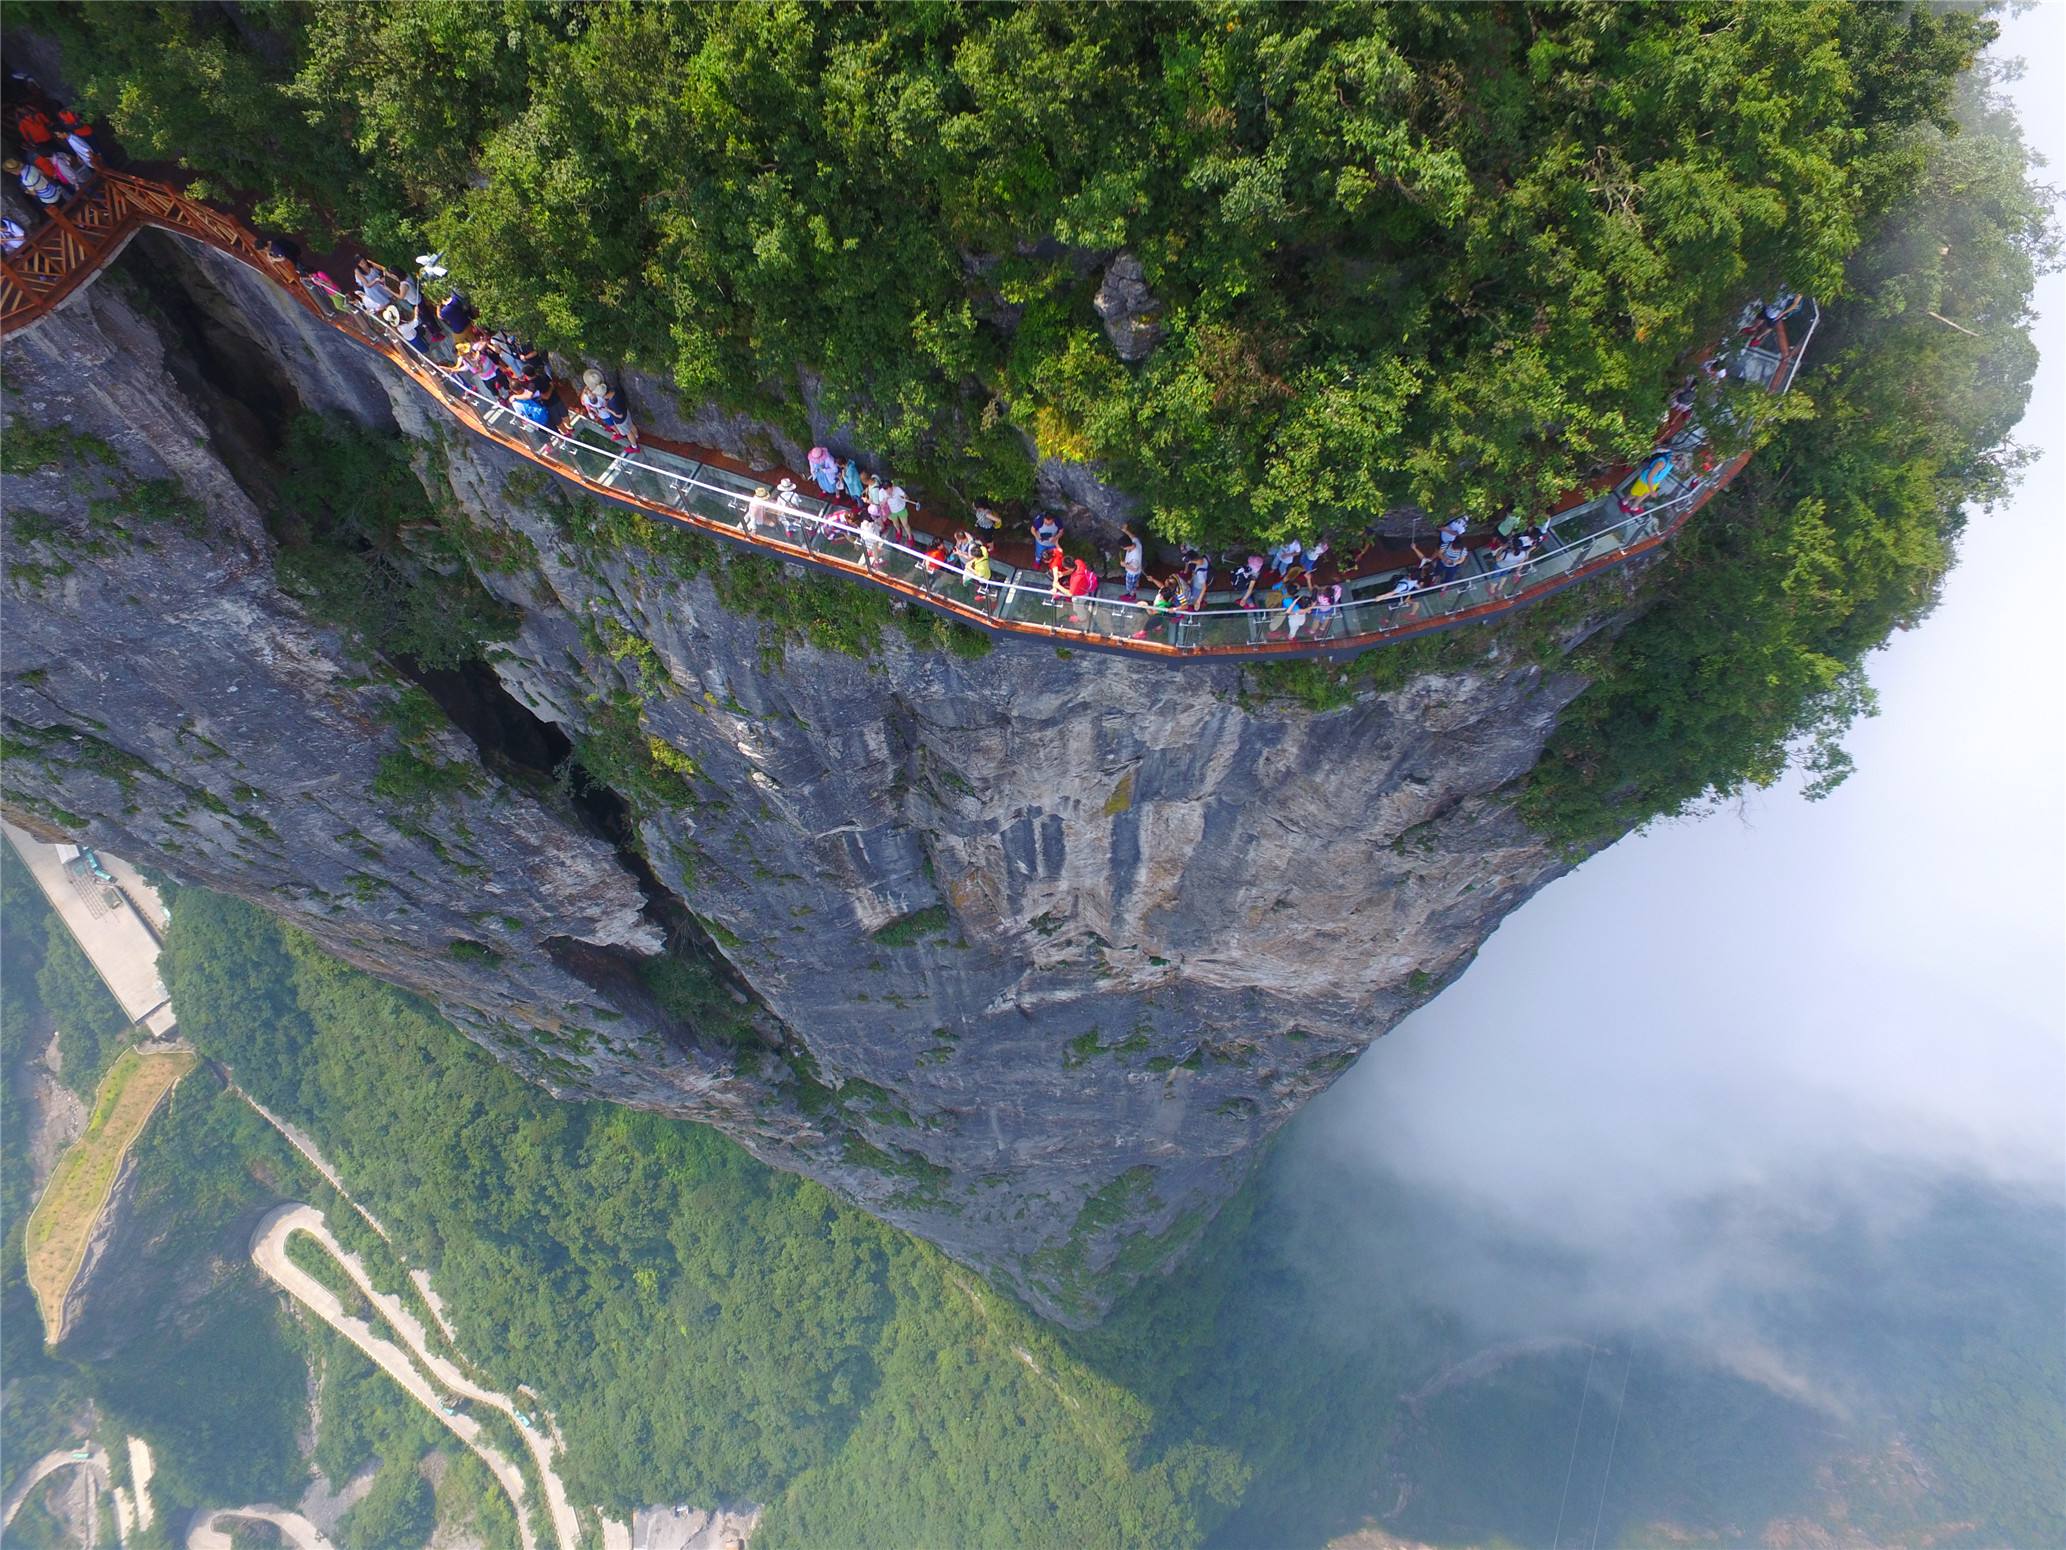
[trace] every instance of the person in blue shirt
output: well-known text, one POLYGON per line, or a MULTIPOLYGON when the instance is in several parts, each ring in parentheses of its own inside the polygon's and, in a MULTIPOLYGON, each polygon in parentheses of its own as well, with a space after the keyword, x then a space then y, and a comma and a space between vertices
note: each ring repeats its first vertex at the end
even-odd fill
POLYGON ((1049 556, 1058 548, 1063 532, 1062 528, 1050 514, 1040 513, 1036 517, 1032 527, 1034 546, 1033 564, 1036 568, 1046 563, 1049 556))

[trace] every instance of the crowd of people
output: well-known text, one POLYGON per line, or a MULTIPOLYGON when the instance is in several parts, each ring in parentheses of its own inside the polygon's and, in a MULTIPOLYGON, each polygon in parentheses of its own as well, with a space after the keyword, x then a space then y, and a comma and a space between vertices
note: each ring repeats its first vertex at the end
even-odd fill
MULTIPOLYGON (((509 330, 483 326, 464 290, 445 285, 443 298, 433 304, 423 282, 441 279, 448 273, 440 254, 418 255, 417 274, 389 270, 368 256, 354 262, 349 296, 326 273, 312 272, 306 277, 341 307, 355 307, 379 320, 408 348, 435 362, 434 350, 450 340, 453 364, 444 370, 468 390, 507 409, 523 421, 536 451, 555 458, 557 441, 569 411, 546 351, 509 330)), ((587 368, 569 395, 575 413, 597 425, 628 455, 641 451, 638 431, 622 394, 595 368, 587 368)), ((295 259, 293 248, 276 240, 268 249, 277 258, 295 259)))
MULTIPOLYGON (((912 523, 917 504, 897 478, 875 475, 823 445, 811 447, 805 464, 824 509, 809 511, 793 476, 758 485, 744 501, 743 525, 752 534, 777 526, 791 539, 808 530, 825 543, 851 542, 868 571, 882 572, 892 543, 915 557, 926 575, 958 579, 965 598, 992 607, 1008 577, 1047 574, 1046 602, 1080 626, 1088 600, 1110 598, 1100 566, 1117 569, 1117 602, 1136 608, 1134 639, 1165 636, 1174 622, 1208 609, 1260 613, 1266 639, 1324 636, 1349 604, 1348 586, 1379 539, 1374 526, 1351 555, 1331 537, 1289 539, 1263 552, 1214 557, 1186 546, 1157 575, 1149 573, 1147 543, 1130 525, 1114 550, 1079 543, 1072 553, 1060 518, 1037 509, 1025 520, 1032 565, 1009 566, 998 553, 1007 524, 992 506, 973 505, 971 526, 921 532, 912 523)), ((344 309, 366 313, 462 389, 517 416, 540 455, 554 458, 571 417, 586 418, 627 455, 641 452, 639 432, 622 393, 593 367, 563 386, 546 352, 512 332, 483 325, 464 291, 449 283, 441 254, 419 254, 415 273, 391 271, 368 256, 354 262, 348 288, 303 265, 293 243, 276 237, 265 248, 344 309)), ((92 126, 18 72, 5 82, 6 207, 0 233, 9 252, 24 244, 41 214, 91 186, 101 158, 92 126)), ((1394 619, 1419 616, 1427 593, 1481 575, 1492 597, 1505 596, 1549 538, 1543 524, 1514 514, 1477 541, 1460 515, 1439 526, 1430 551, 1408 535, 1413 562, 1400 566, 1377 598, 1394 619)), ((1652 496, 1676 476, 1711 474, 1715 458, 1705 442, 1669 447, 1661 444, 1613 498, 1622 517, 1640 516, 1652 496)), ((1786 290, 1743 309, 1739 342, 1757 348, 1801 309, 1804 297, 1786 290)), ((1716 353, 1687 376, 1671 396, 1667 434, 1686 424, 1703 389, 1727 379, 1727 359, 1716 353)))
MULTIPOLYGON (((1146 541, 1130 526, 1114 550, 1068 546, 1064 523, 1049 511, 1031 511, 1022 529, 1031 565, 1009 565, 998 550, 1014 542, 995 508, 977 503, 967 527, 914 526, 918 505, 899 479, 863 470, 856 458, 817 444, 804 460, 818 510, 809 508, 797 478, 785 474, 741 497, 743 528, 756 535, 778 529, 789 540, 810 534, 821 548, 849 544, 869 572, 885 571, 892 544, 904 550, 937 586, 958 581, 963 596, 980 607, 996 607, 1008 578, 1023 593, 1028 577, 1045 574, 1047 604, 1081 626, 1089 600, 1113 600, 1136 609, 1134 639, 1164 638, 1176 622, 1206 611, 1257 612, 1265 639, 1289 641, 1326 635, 1351 604, 1349 588, 1374 548, 1397 549, 1372 527, 1351 545, 1329 536, 1288 539, 1263 552, 1219 556, 1186 546, 1153 575, 1146 541), (1116 594, 1105 582, 1116 571, 1116 594)), ((450 286, 434 306, 419 280, 363 258, 354 266, 350 298, 317 274, 339 303, 378 317, 405 345, 427 356, 449 337, 453 362, 439 369, 528 422, 537 450, 551 458, 563 415, 561 391, 545 353, 509 331, 482 326, 464 292, 450 286)), ((1491 597, 1506 597, 1551 537, 1545 523, 1514 514, 1477 537, 1464 516, 1443 522, 1428 549, 1412 534, 1403 543, 1413 562, 1400 565, 1374 597, 1394 623, 1420 617, 1438 590, 1478 577, 1491 597)), ((1702 445, 1691 450, 1658 448, 1613 498, 1621 517, 1640 517, 1653 496, 1675 477, 1712 471, 1713 453, 1702 445)), ((640 451, 639 434, 621 394, 594 368, 586 368, 568 399, 627 455, 640 451)), ((1742 342, 1757 345, 1799 309, 1802 297, 1784 292, 1744 309, 1742 342)), ((1666 432, 1685 425, 1702 387, 1727 377, 1726 359, 1718 354, 1701 364, 1672 396, 1666 432)), ((418 257, 418 272, 426 282, 446 275, 440 254, 418 257)))
POLYGON ((102 156, 91 124, 46 92, 30 75, 12 71, 0 89, 0 167, 8 177, 0 192, 0 250, 10 255, 23 247, 39 226, 95 182, 102 156))

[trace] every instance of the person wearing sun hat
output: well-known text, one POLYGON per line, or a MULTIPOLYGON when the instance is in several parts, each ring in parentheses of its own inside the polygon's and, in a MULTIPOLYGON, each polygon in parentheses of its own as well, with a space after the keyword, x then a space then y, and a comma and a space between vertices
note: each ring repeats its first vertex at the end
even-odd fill
POLYGON ((792 537, 796 534, 802 513, 796 480, 785 475, 777 483, 775 509, 781 521, 785 534, 792 537))
POLYGON ((601 372, 592 367, 585 370, 582 377, 583 389, 580 398, 583 413, 597 424, 631 455, 640 451, 638 433, 620 393, 611 388, 601 372))

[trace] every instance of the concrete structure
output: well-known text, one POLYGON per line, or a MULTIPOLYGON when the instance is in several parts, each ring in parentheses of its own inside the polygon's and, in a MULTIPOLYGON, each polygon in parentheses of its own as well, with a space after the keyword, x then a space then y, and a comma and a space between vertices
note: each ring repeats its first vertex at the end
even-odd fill
POLYGON ((158 1038, 169 1036, 176 1020, 157 965, 170 915, 159 893, 128 863, 72 844, 51 845, 10 824, 0 823, 0 828, 126 1015, 158 1038))

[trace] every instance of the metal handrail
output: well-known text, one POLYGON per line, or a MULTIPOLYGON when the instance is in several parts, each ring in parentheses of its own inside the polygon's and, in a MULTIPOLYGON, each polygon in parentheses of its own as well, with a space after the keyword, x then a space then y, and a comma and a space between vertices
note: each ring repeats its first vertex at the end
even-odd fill
MULTIPOLYGON (((1334 618, 1342 620, 1341 638, 1376 638, 1457 610, 1440 604, 1479 592, 1493 600, 1519 602, 1526 578, 1576 550, 1590 550, 1600 538, 1628 533, 1617 553, 1646 537, 1666 537, 1668 516, 1688 512, 1730 476, 1739 460, 1730 459, 1686 483, 1670 497, 1573 539, 1562 539, 1514 566, 1417 588, 1413 593, 1359 598, 1334 605, 1325 626, 1331 638, 1334 618), (1399 622, 1370 629, 1350 630, 1351 614, 1365 619, 1372 610, 1399 622)), ((1098 596, 1071 597, 1050 587, 1025 586, 1014 578, 978 577, 950 557, 938 559, 886 536, 864 543, 864 554, 895 553, 930 578, 956 578, 984 597, 999 596, 997 608, 983 611, 998 621, 1019 597, 1067 607, 1080 620, 1084 609, 1110 610, 1144 624, 1234 619, 1264 623, 1282 608, 1159 608, 1153 603, 1098 596)), ((448 389, 477 406, 477 418, 504 413, 517 419, 528 437, 566 448, 569 467, 574 453, 599 453, 603 449, 527 419, 463 379, 472 375, 465 367, 442 363, 319 274, 303 277, 334 300, 339 313, 374 325, 406 359, 412 356, 440 375, 448 389)), ((605 480, 627 467, 646 471, 668 488, 698 490, 734 508, 740 519, 739 536, 780 549, 748 519, 755 497, 625 453, 614 453, 605 480)), ((826 540, 862 543, 857 525, 832 515, 829 502, 796 490, 786 508, 777 498, 764 520, 784 527, 799 526, 826 540)), ((1789 390, 1807 341, 1820 317, 1818 308, 1801 343, 1780 352, 1789 369, 1774 396, 1789 390)), ((1625 488, 1635 475, 1632 471, 1594 500, 1601 501, 1625 488)), ((808 550, 812 558, 838 563, 844 558, 808 550)), ((864 571, 872 577, 881 564, 864 561, 864 571)))

